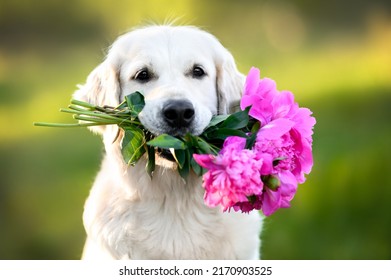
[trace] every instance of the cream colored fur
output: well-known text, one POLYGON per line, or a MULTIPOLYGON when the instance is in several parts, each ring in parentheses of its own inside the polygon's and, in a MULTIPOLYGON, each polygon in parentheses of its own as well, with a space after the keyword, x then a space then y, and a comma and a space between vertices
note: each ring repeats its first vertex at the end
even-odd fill
MULTIPOLYGON (((83 254, 83 259, 259 259, 260 235, 262 220, 257 211, 247 214, 232 212, 222 212, 220 208, 208 208, 203 202, 202 179, 191 173, 186 183, 178 174, 175 164, 158 156, 158 163, 152 179, 145 172, 146 158, 141 159, 134 167, 125 165, 120 152, 121 137, 113 144, 118 128, 114 126, 92 128, 96 132, 102 134, 106 152, 101 167, 86 203, 83 217, 87 238, 83 254)), ((194 123, 188 131, 194 134, 200 134, 209 122, 212 115, 229 113, 233 103, 240 99, 244 78, 237 70, 233 57, 213 36, 206 32, 193 27, 181 26, 151 26, 134 30, 119 37, 111 47, 105 60, 89 76, 86 83, 75 93, 73 97, 100 105, 118 105, 126 95, 136 91, 142 92, 146 101, 146 105, 140 115, 140 119, 146 128, 156 134, 164 133, 166 128, 160 116, 163 102, 178 99, 187 99, 193 104, 195 113, 194 123), (148 82, 141 82, 136 77, 138 72, 143 69, 148 69, 153 74, 148 82), (192 77, 191 72, 195 65, 202 67, 206 74, 201 79, 192 77)))

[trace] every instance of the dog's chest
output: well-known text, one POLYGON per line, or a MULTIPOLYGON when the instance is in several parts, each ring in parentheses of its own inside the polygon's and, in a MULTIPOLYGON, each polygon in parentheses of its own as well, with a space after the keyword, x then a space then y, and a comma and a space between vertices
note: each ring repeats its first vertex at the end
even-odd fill
POLYGON ((230 257, 229 243, 225 226, 219 212, 208 208, 201 204, 199 205, 189 200, 186 205, 176 205, 172 202, 165 200, 165 202, 155 202, 154 206, 144 210, 142 205, 134 212, 133 225, 122 239, 127 243, 129 258, 142 259, 214 259, 222 257, 221 247, 225 250, 226 258, 230 257))
POLYGON ((236 231, 241 231, 228 217, 227 213, 222 213, 220 209, 210 209, 203 203, 203 190, 200 179, 188 181, 188 184, 184 185, 181 178, 175 173, 163 172, 155 174, 152 180, 141 172, 137 174, 135 169, 130 169, 134 171, 123 177, 103 176, 109 180, 101 185, 96 185, 86 204, 84 219, 88 235, 116 259, 236 259, 235 243, 233 239, 237 237, 236 231), (123 178, 119 181, 112 178, 123 178))

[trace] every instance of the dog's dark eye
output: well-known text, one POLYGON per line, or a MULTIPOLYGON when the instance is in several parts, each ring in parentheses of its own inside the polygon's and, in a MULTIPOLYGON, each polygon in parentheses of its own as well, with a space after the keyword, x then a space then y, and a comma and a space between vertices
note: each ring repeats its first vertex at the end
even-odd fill
POLYGON ((206 75, 205 71, 199 66, 194 66, 193 71, 192 69, 192 74, 193 78, 201 78, 206 75))
POLYGON ((140 82, 144 83, 149 81, 151 77, 150 73, 149 73, 148 69, 142 69, 140 70, 135 74, 134 79, 140 82))

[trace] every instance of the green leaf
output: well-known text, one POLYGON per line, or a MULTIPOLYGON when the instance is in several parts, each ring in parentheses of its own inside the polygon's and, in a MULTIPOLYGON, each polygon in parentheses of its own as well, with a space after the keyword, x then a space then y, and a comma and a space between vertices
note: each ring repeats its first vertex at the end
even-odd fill
POLYGON ((221 123, 227 119, 230 115, 217 115, 213 116, 207 127, 206 126, 205 130, 209 128, 217 125, 221 123))
POLYGON ((184 140, 185 141, 188 148, 192 147, 196 147, 198 144, 197 145, 198 139, 200 137, 196 136, 195 136, 189 133, 187 133, 184 137, 183 141, 184 140))
POLYGON ((246 143, 245 148, 248 149, 252 149, 256 141, 257 135, 255 133, 251 134, 246 140, 246 143))
POLYGON ((212 149, 210 145, 206 142, 203 140, 199 138, 197 144, 198 144, 197 147, 201 154, 214 154, 212 149))
POLYGON ((141 157, 146 151, 145 144, 144 135, 143 131, 139 128, 133 126, 129 126, 124 128, 124 137, 122 143, 121 151, 124 159, 127 164, 134 165, 141 157))
POLYGON ((155 170, 155 147, 149 146, 147 146, 147 150, 148 160, 146 166, 146 171, 151 178, 152 178, 153 171, 155 170))
POLYGON ((179 168, 183 168, 186 163, 186 150, 175 150, 174 153, 175 154, 174 157, 177 163, 179 168))
POLYGON ((201 135, 200 136, 204 138, 208 138, 208 135, 216 131, 219 128, 216 126, 210 126, 210 127, 203 131, 201 135))
POLYGON ((125 95, 125 100, 127 104, 127 105, 130 110, 132 117, 137 117, 140 112, 141 112, 145 105, 144 96, 139 92, 135 92, 126 96, 125 95))
POLYGON ((226 128, 221 128, 214 131, 214 132, 207 135, 209 139, 216 139, 225 140, 227 137, 232 136, 237 136, 245 138, 247 138, 247 136, 245 132, 236 129, 226 128))
POLYGON ((253 125, 251 129, 251 133, 255 133, 256 134, 259 130, 261 126, 261 125, 260 121, 256 121, 253 125))
POLYGON ((189 150, 184 150, 180 152, 183 152, 184 154, 184 160, 182 166, 179 166, 178 164, 178 171, 181 177, 186 180, 190 171, 190 154, 189 150))
POLYGON ((245 111, 240 111, 230 115, 221 125, 221 127, 233 129, 240 129, 246 127, 249 121, 249 115, 248 117, 249 107, 244 110, 245 111))
POLYGON ((172 148, 178 150, 182 150, 186 149, 186 143, 181 140, 175 137, 171 136, 167 134, 162 134, 146 143, 148 145, 161 148, 166 149, 172 148))
POLYGON ((191 167, 194 172, 197 176, 202 176, 204 173, 205 169, 204 169, 195 161, 193 157, 191 157, 190 162, 191 167))
POLYGON ((255 144, 257 136, 257 134, 260 128, 260 122, 258 121, 254 123, 251 129, 251 133, 248 137, 246 141, 246 145, 245 148, 248 149, 252 149, 255 144))

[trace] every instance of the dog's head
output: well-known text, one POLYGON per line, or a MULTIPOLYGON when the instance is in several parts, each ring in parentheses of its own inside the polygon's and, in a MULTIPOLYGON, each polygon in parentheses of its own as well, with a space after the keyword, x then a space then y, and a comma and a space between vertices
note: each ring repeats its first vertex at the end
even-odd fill
MULTIPOLYGON (((233 57, 219 42, 215 37, 208 33, 193 27, 181 26, 151 26, 132 31, 121 36, 112 45, 104 62, 97 67, 89 76, 85 85, 76 92, 74 98, 98 105, 109 105, 116 106, 129 94, 136 91, 141 92, 145 98, 145 106, 139 116, 140 120, 144 126, 154 134, 158 135, 164 133, 175 135, 183 135, 189 132, 196 135, 201 133, 208 124, 213 115, 229 113, 233 104, 240 99, 244 80, 244 76, 238 72, 233 57)), ((93 127, 93 131, 101 133, 106 137, 107 127, 93 127)))

